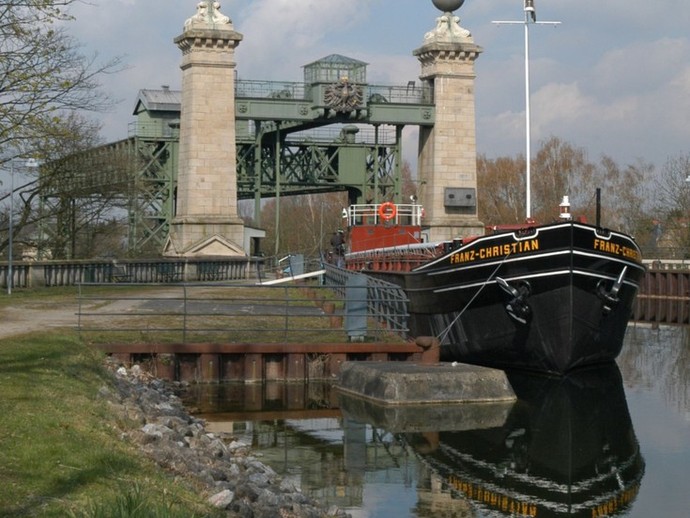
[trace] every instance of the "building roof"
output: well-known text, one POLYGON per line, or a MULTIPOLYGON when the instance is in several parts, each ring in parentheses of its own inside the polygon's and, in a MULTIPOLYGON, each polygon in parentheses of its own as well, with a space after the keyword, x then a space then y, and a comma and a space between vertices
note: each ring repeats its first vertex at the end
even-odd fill
POLYGON ((327 56, 308 64, 302 67, 310 67, 315 65, 328 64, 343 65, 360 66, 364 66, 368 65, 368 63, 345 56, 338 54, 332 54, 327 56))
POLYGON ((164 87, 160 89, 143 89, 139 91, 133 114, 137 115, 143 111, 153 112, 154 111, 163 111, 180 112, 182 92, 178 90, 172 90, 168 87, 164 87))

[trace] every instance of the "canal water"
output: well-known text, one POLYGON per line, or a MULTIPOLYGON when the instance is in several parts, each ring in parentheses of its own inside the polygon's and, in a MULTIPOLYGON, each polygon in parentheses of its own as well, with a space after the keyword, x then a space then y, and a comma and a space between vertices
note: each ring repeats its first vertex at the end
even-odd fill
POLYGON ((515 404, 481 405, 407 409, 380 408, 340 394, 331 384, 289 384, 193 386, 183 398, 192 412, 208 420, 209 429, 230 432, 251 445, 260 459, 314 498, 348 511, 354 518, 417 517, 575 516, 588 518, 606 516, 682 518, 690 515, 690 336, 688 328, 630 326, 618 365, 588 370, 560 380, 511 373, 510 380, 519 398, 515 404))

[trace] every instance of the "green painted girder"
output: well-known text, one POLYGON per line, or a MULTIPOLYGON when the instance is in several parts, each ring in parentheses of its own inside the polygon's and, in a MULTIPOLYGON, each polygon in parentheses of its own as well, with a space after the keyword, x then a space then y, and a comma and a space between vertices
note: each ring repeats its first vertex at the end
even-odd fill
POLYGON ((70 196, 79 197, 102 193, 106 190, 111 191, 126 191, 127 185, 130 180, 131 162, 131 145, 130 138, 70 155, 69 157, 47 164, 41 168, 42 180, 50 196, 70 196))
POLYGON ((135 143, 138 167, 135 175, 132 196, 130 197, 128 246, 131 253, 140 253, 147 250, 160 250, 165 242, 174 213, 174 197, 177 174, 178 142, 170 140, 161 141, 153 139, 136 139, 135 143))
POLYGON ((362 123, 372 125, 413 125, 430 126, 434 124, 435 110, 432 87, 425 85, 409 84, 405 86, 386 85, 352 84, 361 91, 361 100, 354 110, 344 113, 337 113, 328 102, 327 95, 333 84, 314 84, 262 81, 250 81, 238 80, 236 84, 236 120, 291 122, 298 131, 312 127, 318 127, 336 123, 362 123))
MULTIPOLYGON (((95 150, 73 157, 62 166, 72 174, 66 174, 46 198, 67 197, 71 198, 88 197, 106 189, 122 199, 128 208, 128 248, 132 254, 161 249, 166 239, 174 213, 174 196, 177 174, 178 144, 177 140, 133 137, 95 150), (129 174, 124 174, 121 168, 115 175, 108 163, 129 163, 129 174)), ((382 198, 390 198, 396 190, 395 158, 397 146, 374 146, 370 144, 350 144, 342 142, 326 142, 284 141, 280 147, 280 185, 276 186, 276 161, 275 146, 237 143, 238 198, 274 197, 278 191, 283 195, 333 192, 353 188, 372 199, 378 190, 382 198), (260 148, 260 160, 255 159, 260 148)), ((51 235, 68 231, 63 221, 55 231, 46 231, 51 235)))
MULTIPOLYGON (((337 113, 318 101, 320 84, 310 90, 302 84, 293 88, 299 94, 290 98, 281 93, 258 99, 243 95, 239 86, 236 101, 236 113, 238 128, 236 144, 238 198, 259 200, 271 196, 329 192, 347 190, 353 192, 362 200, 399 200, 401 180, 401 128, 406 125, 433 125, 435 112, 428 90, 410 91, 409 87, 366 87, 366 103, 349 113, 337 113), (329 138, 314 137, 306 131, 344 123, 379 126, 396 126, 396 139, 366 139, 355 142, 335 133, 329 138), (248 131, 251 123, 257 128, 253 133, 248 131)), ((70 157, 62 165, 66 173, 47 197, 69 196, 86 197, 106 190, 121 197, 127 204, 129 215, 129 248, 131 253, 160 249, 164 243, 174 214, 174 197, 178 165, 179 131, 161 122, 175 120, 174 113, 166 112, 157 124, 157 113, 147 114, 148 124, 137 129, 138 135, 70 157)))
POLYGON ((397 146, 375 146, 359 144, 332 143, 328 145, 285 142, 280 148, 280 168, 276 167, 276 153, 273 147, 262 147, 261 152, 257 153, 258 146, 246 144, 238 146, 238 198, 243 199, 254 198, 258 193, 262 197, 274 197, 279 190, 281 194, 304 194, 322 192, 342 191, 350 187, 375 189, 375 184, 389 191, 395 186, 397 146), (276 181, 277 170, 280 175, 279 186, 276 181), (257 154, 262 158, 257 162, 257 154))
MULTIPOLYGON (((114 198, 122 200, 122 205, 127 207, 129 224, 128 233, 128 248, 131 253, 138 253, 144 250, 160 250, 165 241, 174 212, 174 193, 177 171, 178 143, 176 139, 143 138, 133 137, 72 156, 58 165, 66 171, 60 177, 60 181, 46 191, 45 199, 71 200, 100 194, 107 191, 114 198)), ((64 223, 56 222, 57 229, 52 231, 46 226, 45 232, 48 236, 69 231, 64 223)), ((53 209, 60 215, 64 212, 54 205, 53 209)))

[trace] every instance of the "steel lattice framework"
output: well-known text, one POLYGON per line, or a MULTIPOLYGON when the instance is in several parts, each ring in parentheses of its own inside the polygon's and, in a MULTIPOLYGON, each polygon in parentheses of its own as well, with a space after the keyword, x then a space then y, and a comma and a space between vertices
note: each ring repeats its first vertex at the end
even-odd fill
MULTIPOLYGON (((399 202, 401 194, 401 152, 402 130, 407 125, 433 125, 434 109, 430 90, 419 86, 411 87, 357 85, 357 106, 347 108, 334 85, 275 82, 238 81, 236 88, 236 133, 238 198, 255 201, 255 214, 260 214, 260 199, 280 196, 347 191, 352 202, 389 200, 399 202)), ((60 164, 65 170, 58 185, 47 187, 43 200, 47 204, 66 208, 57 212, 66 216, 55 220, 51 233, 74 233, 68 221, 75 216, 68 211, 78 198, 107 195, 118 199, 117 205, 127 211, 129 226, 128 246, 130 254, 160 253, 175 212, 175 192, 178 164, 180 92, 164 90, 141 90, 135 114, 138 118, 131 128, 129 138, 72 156, 60 164)))

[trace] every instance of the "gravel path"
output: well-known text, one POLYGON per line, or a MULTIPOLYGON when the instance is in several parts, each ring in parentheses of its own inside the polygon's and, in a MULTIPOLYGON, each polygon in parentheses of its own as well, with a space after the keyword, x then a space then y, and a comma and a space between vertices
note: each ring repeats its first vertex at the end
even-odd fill
POLYGON ((0 339, 46 329, 69 328, 75 329, 77 325, 77 314, 78 306, 75 301, 74 303, 64 303, 56 304, 52 307, 46 307, 36 308, 17 306, 7 307, 0 310, 0 339))
MULTIPOLYGON (((0 308, 0 339, 48 329, 76 329, 78 325, 79 302, 76 297, 68 298, 52 303, 36 299, 20 302, 14 305, 0 308)), ((81 309, 91 314, 98 313, 104 313, 103 322, 113 321, 113 316, 106 316, 107 314, 120 313, 134 310, 146 302, 133 300, 114 300, 109 302, 98 300, 84 302, 81 309)), ((150 289, 146 291, 146 296, 153 298, 164 298, 179 293, 179 290, 160 288, 155 290, 150 289)), ((92 326, 98 321, 98 316, 90 316, 89 321, 92 326)))

